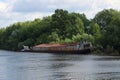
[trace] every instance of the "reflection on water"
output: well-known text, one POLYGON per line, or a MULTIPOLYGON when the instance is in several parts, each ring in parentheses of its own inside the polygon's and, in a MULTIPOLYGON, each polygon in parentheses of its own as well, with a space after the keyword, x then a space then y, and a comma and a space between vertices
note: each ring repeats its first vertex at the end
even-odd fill
POLYGON ((40 53, 42 54, 35 53, 28 53, 16 52, 0 51, 0 80, 120 80, 120 57, 110 56, 102 56, 84 55, 73 55, 53 54, 40 53))

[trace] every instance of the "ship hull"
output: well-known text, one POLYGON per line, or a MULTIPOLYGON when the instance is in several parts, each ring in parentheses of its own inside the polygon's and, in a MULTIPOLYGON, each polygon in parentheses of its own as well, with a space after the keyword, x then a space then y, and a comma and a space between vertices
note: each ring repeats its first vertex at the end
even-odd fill
POLYGON ((44 53, 57 53, 62 54, 60 53, 69 54, 88 54, 92 51, 89 49, 86 49, 82 50, 27 50, 27 52, 31 52, 44 53))

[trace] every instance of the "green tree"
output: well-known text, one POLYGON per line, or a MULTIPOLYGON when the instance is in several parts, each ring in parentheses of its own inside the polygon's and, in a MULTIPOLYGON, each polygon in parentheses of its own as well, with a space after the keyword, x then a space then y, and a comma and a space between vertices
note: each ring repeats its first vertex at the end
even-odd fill
POLYGON ((100 28, 98 24, 93 22, 93 23, 90 24, 90 28, 89 31, 90 29, 90 34, 94 36, 95 40, 95 43, 93 44, 97 44, 95 45, 100 44, 100 40, 102 35, 101 32, 100 28))
POLYGON ((55 43, 60 41, 58 34, 56 32, 52 32, 50 36, 49 34, 49 38, 48 36, 50 42, 54 42, 55 43))
POLYGON ((116 14, 115 14, 111 22, 105 31, 104 30, 103 37, 103 42, 102 42, 104 45, 105 46, 109 45, 115 48, 120 48, 120 12, 116 14), (105 42, 104 43, 104 41, 105 41, 105 42))
POLYGON ((66 30, 65 30, 67 26, 65 25, 67 25, 69 21, 68 20, 68 11, 60 9, 56 9, 58 10, 55 10, 55 14, 52 15, 52 27, 55 28, 53 29, 57 31, 57 32, 61 37, 63 40, 65 38, 66 30), (57 30, 58 29, 60 30, 57 30))
POLYGON ((95 18, 93 19, 97 24, 98 22, 98 26, 99 24, 101 28, 105 28, 106 27, 110 24, 112 20, 113 14, 117 12, 116 10, 110 9, 105 9, 96 14, 95 18))

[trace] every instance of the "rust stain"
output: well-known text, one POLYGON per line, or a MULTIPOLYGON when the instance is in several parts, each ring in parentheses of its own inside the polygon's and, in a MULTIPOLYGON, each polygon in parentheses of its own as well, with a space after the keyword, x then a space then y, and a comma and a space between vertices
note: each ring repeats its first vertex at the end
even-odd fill
POLYGON ((50 48, 54 47, 55 48, 60 47, 64 47, 77 45, 77 43, 74 43, 70 44, 40 44, 33 47, 37 47, 42 48, 42 47, 47 48, 49 48, 52 47, 50 48))

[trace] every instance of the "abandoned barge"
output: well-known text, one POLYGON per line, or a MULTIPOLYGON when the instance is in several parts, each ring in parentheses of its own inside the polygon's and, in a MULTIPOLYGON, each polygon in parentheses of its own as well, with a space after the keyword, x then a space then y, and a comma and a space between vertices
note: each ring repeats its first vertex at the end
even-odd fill
POLYGON ((29 48, 28 46, 24 46, 24 49, 22 51, 34 52, 49 53, 62 53, 77 54, 87 54, 91 52, 92 48, 92 44, 89 42, 84 41, 84 42, 77 43, 63 44, 40 44, 29 48))

